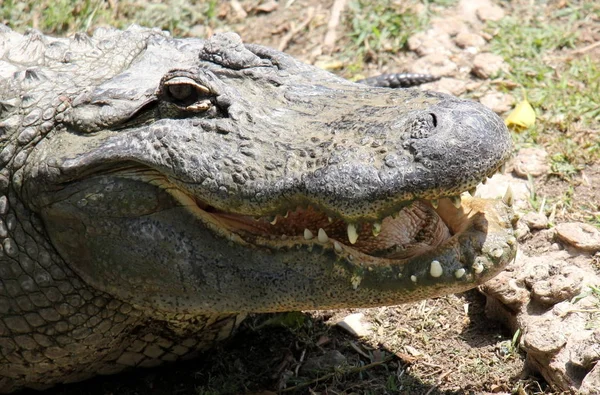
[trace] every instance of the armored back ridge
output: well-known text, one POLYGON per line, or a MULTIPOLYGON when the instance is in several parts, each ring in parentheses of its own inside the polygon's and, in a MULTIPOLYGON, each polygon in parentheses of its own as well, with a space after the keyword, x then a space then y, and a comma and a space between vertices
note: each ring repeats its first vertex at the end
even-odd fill
POLYGON ((480 104, 438 93, 371 87, 352 83, 266 47, 244 44, 235 33, 218 34, 208 40, 171 38, 163 32, 133 26, 126 30, 100 29, 91 37, 79 34, 67 39, 50 38, 35 31, 22 35, 3 27, 0 31, 0 380, 0 394, 24 387, 41 388, 138 366, 147 367, 192 356, 229 336, 247 313, 396 304, 473 288, 496 274, 516 255, 509 201, 476 199, 464 194, 502 166, 511 152, 510 137, 501 119, 480 104))

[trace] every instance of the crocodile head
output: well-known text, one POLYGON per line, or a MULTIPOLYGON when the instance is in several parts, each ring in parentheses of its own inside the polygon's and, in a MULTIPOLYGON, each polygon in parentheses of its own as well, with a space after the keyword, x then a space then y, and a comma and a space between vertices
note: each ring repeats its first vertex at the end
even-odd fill
POLYGON ((114 46, 97 55, 93 68, 89 63, 90 54, 70 43, 68 61, 37 75, 64 90, 53 102, 54 127, 31 149, 21 170, 20 198, 40 216, 54 246, 75 272, 94 287, 158 314, 212 314, 395 304, 472 288, 499 272, 515 255, 511 209, 504 202, 462 196, 501 167, 511 153, 510 137, 501 119, 477 103, 438 93, 368 87, 345 81, 274 50, 254 45, 244 45, 235 34, 217 35, 207 41, 170 39, 155 32, 134 43, 126 33, 108 31, 114 46), (125 55, 113 55, 119 46, 131 48, 125 55))

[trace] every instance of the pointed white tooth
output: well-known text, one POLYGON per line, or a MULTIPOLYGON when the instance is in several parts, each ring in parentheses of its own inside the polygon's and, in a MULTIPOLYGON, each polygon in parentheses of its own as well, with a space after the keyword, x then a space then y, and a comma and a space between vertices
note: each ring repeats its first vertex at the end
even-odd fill
POLYGON ((275 225, 277 222, 277 216, 274 216, 274 218, 270 223, 271 225, 275 225))
POLYGON ((308 229, 305 229, 304 232, 304 237, 306 240, 310 240, 314 237, 312 232, 308 229))
POLYGON ((510 185, 509 185, 502 199, 504 203, 508 206, 512 206, 514 202, 514 198, 512 189, 510 185))
POLYGON ((319 242, 321 243, 325 243, 330 239, 323 228, 319 228, 317 237, 319 242))
POLYGON ((449 198, 454 206, 458 209, 461 207, 461 200, 460 196, 453 196, 449 198))
POLYGON ((502 248, 496 248, 491 251, 490 255, 494 257, 499 258, 503 256, 504 252, 502 248))
POLYGON ((443 269, 440 262, 436 260, 433 260, 430 265, 430 274, 431 276, 436 278, 441 276, 443 273, 443 269))
POLYGON ((373 236, 377 237, 381 232, 381 228, 382 224, 379 222, 375 222, 374 224, 373 222, 372 232, 373 236))
POLYGON ((466 272, 467 271, 463 268, 460 268, 454 272, 455 277, 458 279, 463 277, 466 272))
POLYGON ((355 244, 358 238, 358 234, 357 232, 356 225, 354 224, 348 224, 347 230, 348 238, 351 244, 355 244))
POLYGON ((284 218, 286 218, 287 219, 289 215, 289 211, 288 210, 284 216, 284 218))
POLYGON ((438 208, 439 204, 439 203, 438 199, 432 199, 430 202, 433 208, 436 209, 438 208))
POLYGON ((474 188, 469 189, 469 191, 468 191, 470 195, 474 197, 476 193, 476 187, 472 187, 474 188))
POLYGON ((338 241, 334 241, 334 248, 337 253, 341 253, 343 250, 341 245, 338 241))

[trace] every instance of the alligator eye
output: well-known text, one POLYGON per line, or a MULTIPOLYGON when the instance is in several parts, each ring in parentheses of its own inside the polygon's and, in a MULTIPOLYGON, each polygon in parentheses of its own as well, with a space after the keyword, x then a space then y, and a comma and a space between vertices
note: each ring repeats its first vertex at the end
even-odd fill
POLYGON ((187 77, 176 77, 164 82, 162 91, 165 99, 188 111, 204 111, 211 107, 210 97, 214 96, 208 88, 187 77))
POLYGON ((195 93, 191 85, 185 84, 186 85, 181 85, 177 84, 179 85, 169 85, 168 88, 169 94, 174 98, 178 100, 185 100, 195 93))

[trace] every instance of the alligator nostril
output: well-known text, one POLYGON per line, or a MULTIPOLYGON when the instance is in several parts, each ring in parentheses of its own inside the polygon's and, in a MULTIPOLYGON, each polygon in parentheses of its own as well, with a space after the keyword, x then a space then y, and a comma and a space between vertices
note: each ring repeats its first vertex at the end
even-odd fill
POLYGON ((432 119, 433 127, 437 127, 437 118, 435 114, 433 113, 429 113, 429 115, 430 115, 432 119))

